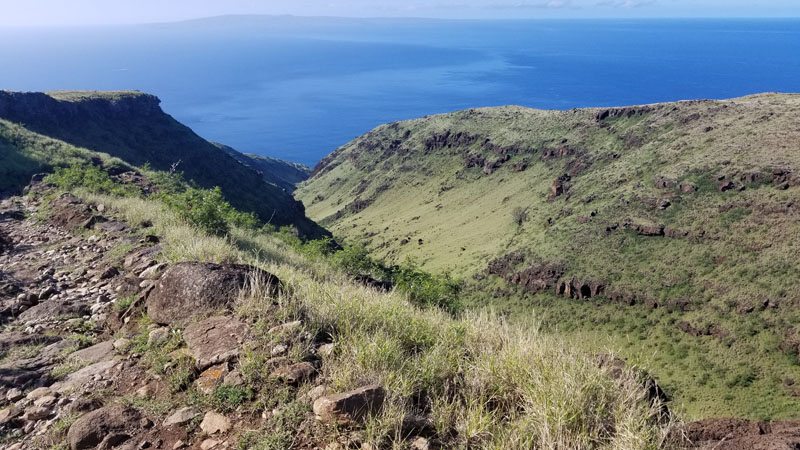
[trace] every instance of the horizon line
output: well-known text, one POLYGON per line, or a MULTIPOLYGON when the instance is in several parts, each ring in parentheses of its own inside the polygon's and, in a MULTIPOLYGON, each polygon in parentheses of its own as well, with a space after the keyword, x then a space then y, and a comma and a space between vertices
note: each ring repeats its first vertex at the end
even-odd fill
POLYGON ((689 21, 716 20, 722 21, 749 20, 800 20, 800 15, 794 16, 685 16, 678 15, 666 16, 609 16, 597 17, 585 16, 563 17, 523 17, 493 18, 458 18, 414 16, 336 16, 314 15, 278 14, 223 14, 217 15, 162 21, 103 23, 45 24, 32 24, 24 25, 0 24, 0 29, 72 28, 85 27, 118 27, 168 25, 183 24, 229 18, 298 19, 321 20, 383 21, 424 21, 447 22, 529 22, 538 21, 542 22, 595 21, 632 21, 685 20, 689 21))

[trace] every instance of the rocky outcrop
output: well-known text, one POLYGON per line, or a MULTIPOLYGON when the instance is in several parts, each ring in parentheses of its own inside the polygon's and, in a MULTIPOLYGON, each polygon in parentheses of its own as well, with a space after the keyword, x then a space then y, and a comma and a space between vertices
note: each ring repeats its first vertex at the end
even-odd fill
POLYGON ((604 295, 605 293, 606 285, 604 282, 594 281, 581 281, 574 277, 568 280, 563 280, 559 282, 555 289, 555 293, 558 295, 570 298, 579 299, 587 299, 604 295))
POLYGON ((558 177, 552 182, 548 196, 548 201, 553 201, 557 198, 567 193, 570 187, 571 175, 565 174, 558 177))
POLYGON ((595 113, 595 121, 600 122, 611 119, 630 118, 644 115, 653 111, 653 107, 645 105, 641 106, 636 106, 613 108, 600 110, 595 113))
POLYGON ((273 275, 250 266, 187 262, 174 265, 165 272, 147 299, 147 313, 157 323, 165 325, 187 323, 192 317, 200 315, 209 315, 219 311, 229 309, 240 294, 240 290, 250 288, 255 283, 271 295, 278 294, 280 281, 273 275))
POLYGON ((426 151, 432 151, 445 148, 461 147, 470 145, 478 141, 478 136, 465 132, 453 132, 448 130, 443 132, 433 134, 425 139, 424 144, 426 151))
POLYGON ((379 385, 369 385, 351 391, 334 395, 320 397, 313 403, 313 410, 318 420, 332 424, 347 424, 361 422, 370 415, 378 412, 382 408, 386 393, 383 387, 379 385))
POLYGON ((552 289, 563 275, 565 270, 563 266, 543 264, 532 266, 512 274, 506 278, 508 282, 518 285, 530 293, 537 293, 552 289))

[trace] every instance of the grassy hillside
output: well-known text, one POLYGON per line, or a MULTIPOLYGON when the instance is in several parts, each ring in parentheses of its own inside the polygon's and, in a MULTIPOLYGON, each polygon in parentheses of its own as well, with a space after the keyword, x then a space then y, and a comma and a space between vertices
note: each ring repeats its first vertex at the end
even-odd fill
MULTIPOLYGON (((0 144, 14 152, 15 167, 35 167, 37 163, 23 160, 32 160, 49 164, 63 157, 51 153, 56 147, 47 147, 55 139, 71 146, 108 154, 137 167, 148 163, 154 170, 179 170, 190 180, 205 188, 221 187, 231 202, 239 208, 256 213, 263 221, 278 225, 293 225, 306 235, 317 236, 325 234, 323 230, 305 217, 303 206, 275 183, 264 182, 263 175, 242 164, 212 143, 206 141, 162 111, 157 97, 137 92, 87 92, 19 93, 1 91, 0 96, 0 119, 21 126, 11 133, 6 125, 0 139, 0 144), (29 138, 16 139, 23 129, 48 138, 39 142, 29 138)), ((23 179, 33 173, 29 170, 14 175, 14 179, 23 179)))
MULTIPOLYGON (((95 183, 74 186, 72 192, 92 204, 104 204, 109 215, 128 224, 150 223, 147 229, 132 229, 133 236, 156 235, 160 240, 159 261, 170 265, 185 261, 249 263, 275 274, 283 283, 283 293, 275 299, 256 287, 242 292, 231 317, 251 324, 252 332, 235 366, 242 375, 242 384, 233 388, 223 385, 209 394, 190 382, 196 374, 177 362, 186 355, 180 332, 171 328, 167 345, 149 345, 150 322, 145 313, 123 329, 116 336, 128 336, 133 344, 128 371, 146 370, 145 379, 159 373, 157 379, 184 380, 156 396, 126 395, 106 390, 96 394, 106 404, 124 403, 146 412, 158 428, 168 413, 186 405, 223 412, 237 424, 224 438, 235 448, 281 449, 334 447, 343 441, 347 448, 406 449, 420 432, 419 423, 424 424, 424 435, 439 448, 510 449, 548 448, 593 449, 665 449, 664 439, 672 426, 660 417, 662 404, 650 395, 637 368, 616 365, 607 355, 602 364, 596 356, 571 349, 553 336, 512 326, 495 316, 480 313, 457 319, 436 308, 419 308, 399 291, 384 292, 356 283, 334 260, 312 251, 314 243, 304 244, 281 233, 242 228, 231 222, 228 237, 211 236, 182 218, 156 196, 97 194, 95 183), (314 417, 308 397, 313 388, 341 392, 371 383, 382 385, 387 394, 381 408, 362 422, 345 426, 322 425, 314 417), (321 356, 319 373, 291 385, 276 381, 269 366, 279 360, 294 363, 315 358, 314 336, 331 344, 331 351, 321 356), (291 350, 285 357, 271 358, 270 351, 279 342, 290 342, 291 350), (300 319, 292 329, 284 324, 300 319)), ((56 198, 53 191, 43 195, 56 198)))
POLYGON ((610 345, 648 363, 673 391, 690 416, 743 415, 762 417, 797 417, 800 405, 797 326, 800 321, 800 130, 800 95, 767 94, 723 101, 695 101, 624 108, 541 111, 515 107, 476 109, 382 126, 344 146, 323 161, 298 192, 310 216, 342 237, 366 244, 371 253, 393 263, 411 258, 434 271, 449 271, 470 280, 477 305, 492 304, 520 317, 533 311, 545 326, 560 330, 593 349, 610 345))

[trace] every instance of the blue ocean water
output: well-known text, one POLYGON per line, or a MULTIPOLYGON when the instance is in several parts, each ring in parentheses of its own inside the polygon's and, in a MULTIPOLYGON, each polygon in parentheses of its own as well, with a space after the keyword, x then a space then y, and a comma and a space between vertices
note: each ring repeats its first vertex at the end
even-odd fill
POLYGON ((274 156, 312 165, 332 150, 380 123, 472 107, 514 104, 543 108, 622 105, 699 98, 725 98, 766 91, 800 92, 800 20, 472 21, 313 19, 282 17, 228 17, 173 24, 114 27, 44 29, 0 29, 0 89, 25 90, 92 89, 137 89, 159 95, 165 110, 206 138, 228 144, 240 150, 274 156))

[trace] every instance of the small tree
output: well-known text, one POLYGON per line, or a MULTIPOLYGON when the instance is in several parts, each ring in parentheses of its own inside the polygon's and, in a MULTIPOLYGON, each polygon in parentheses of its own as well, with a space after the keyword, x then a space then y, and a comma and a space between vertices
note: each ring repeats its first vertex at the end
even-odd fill
POLYGON ((522 227, 523 224, 528 221, 529 217, 527 208, 517 207, 512 210, 512 219, 514 224, 518 227, 522 227))

